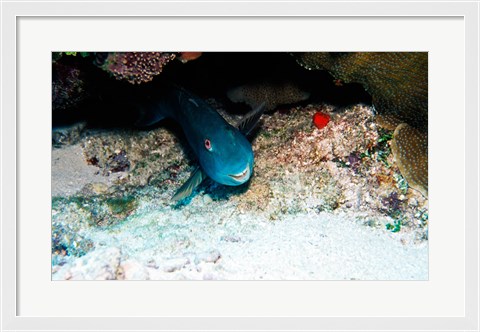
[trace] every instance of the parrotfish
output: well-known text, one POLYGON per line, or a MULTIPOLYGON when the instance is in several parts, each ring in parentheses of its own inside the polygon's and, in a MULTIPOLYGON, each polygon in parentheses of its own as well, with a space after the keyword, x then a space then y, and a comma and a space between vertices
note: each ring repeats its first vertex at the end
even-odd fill
POLYGON ((167 117, 172 119, 179 123, 183 130, 189 144, 198 159, 199 166, 193 171, 190 177, 178 190, 172 198, 175 201, 179 201, 190 196, 195 188, 201 184, 204 179, 208 177, 222 185, 237 186, 247 182, 253 174, 254 158, 251 144, 247 138, 252 132, 259 120, 265 108, 263 104, 245 115, 243 119, 235 127, 230 124, 214 109, 199 97, 177 86, 170 86, 162 90, 162 97, 151 100, 141 108, 141 119, 135 124, 139 126, 147 126, 152 125, 167 117))

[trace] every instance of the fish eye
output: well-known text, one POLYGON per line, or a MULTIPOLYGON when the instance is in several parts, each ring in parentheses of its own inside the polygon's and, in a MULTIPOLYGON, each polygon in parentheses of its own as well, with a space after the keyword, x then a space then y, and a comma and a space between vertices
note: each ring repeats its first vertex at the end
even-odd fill
POLYGON ((204 143, 205 147, 208 151, 212 151, 212 145, 210 140, 209 139, 205 139, 204 143))

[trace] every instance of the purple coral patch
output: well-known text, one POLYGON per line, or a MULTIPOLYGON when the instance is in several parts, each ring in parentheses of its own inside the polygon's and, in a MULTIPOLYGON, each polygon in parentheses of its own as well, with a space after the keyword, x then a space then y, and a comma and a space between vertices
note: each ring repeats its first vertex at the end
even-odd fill
POLYGON ((145 83, 151 81, 153 77, 161 73, 166 64, 175 58, 175 54, 171 53, 157 52, 115 52, 109 54, 101 67, 105 70, 113 75, 117 79, 122 80, 126 80, 130 83, 135 84, 145 83))

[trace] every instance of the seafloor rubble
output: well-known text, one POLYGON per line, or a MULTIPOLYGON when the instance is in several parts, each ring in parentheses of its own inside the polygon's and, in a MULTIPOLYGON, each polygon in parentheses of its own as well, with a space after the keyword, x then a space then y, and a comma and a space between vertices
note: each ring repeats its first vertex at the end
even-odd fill
MULTIPOLYGON (((255 155, 254 177, 246 184, 238 187, 227 187, 208 181, 201 185, 190 198, 176 204, 170 199, 197 165, 179 129, 169 124, 149 129, 127 128, 104 129, 81 126, 81 135, 76 124, 73 130, 54 131, 64 141, 56 141, 52 154, 52 279, 331 279, 425 279, 428 272, 428 201, 423 186, 424 177, 417 180, 417 189, 410 187, 401 172, 403 165, 395 159, 392 150, 400 154, 412 146, 403 140, 395 140, 394 127, 380 126, 377 111, 371 106, 359 103, 344 107, 318 101, 282 106, 283 95, 276 99, 270 95, 268 107, 271 111, 263 115, 252 144, 255 155), (318 113, 329 115, 329 123, 319 130, 311 119, 318 113), (75 136, 71 143, 64 138, 75 136)), ((226 111, 232 105, 220 98, 209 98, 209 102, 232 124, 243 116, 226 111)), ((253 85, 249 86, 248 96, 262 95, 273 85, 253 85)), ((299 87, 289 89, 301 101, 308 97, 299 87)), ((235 101, 242 101, 236 89, 235 101)), ((253 105, 256 101, 250 98, 246 103, 253 105)))
POLYGON ((308 69, 327 70, 336 79, 340 82, 349 83, 356 82, 361 84, 372 96, 374 104, 378 112, 377 123, 388 129, 397 129, 394 138, 394 146, 393 153, 403 175, 408 181, 410 185, 428 196, 428 54, 424 52, 308 52, 295 54, 299 63, 308 69))

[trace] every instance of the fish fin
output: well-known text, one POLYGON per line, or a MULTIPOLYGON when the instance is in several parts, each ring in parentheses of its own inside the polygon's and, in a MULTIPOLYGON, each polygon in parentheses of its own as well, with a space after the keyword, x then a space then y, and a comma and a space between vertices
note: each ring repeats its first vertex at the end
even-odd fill
POLYGON ((139 109, 139 117, 137 121, 135 122, 135 126, 140 127, 147 127, 152 125, 162 120, 166 117, 165 115, 153 109, 148 107, 149 108, 143 108, 139 109))
POLYGON ((173 201, 179 201, 191 195, 194 189, 199 186, 206 177, 206 176, 199 166, 193 171, 193 172, 188 180, 180 187, 172 198, 173 201))
POLYGON ((256 126, 257 125, 260 118, 264 112, 265 110, 265 102, 258 106, 258 107, 247 114, 245 116, 239 123, 237 126, 240 132, 246 136, 248 136, 256 126))

